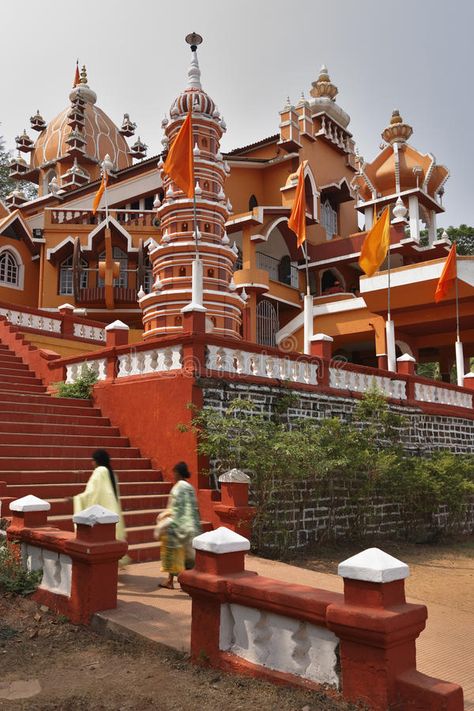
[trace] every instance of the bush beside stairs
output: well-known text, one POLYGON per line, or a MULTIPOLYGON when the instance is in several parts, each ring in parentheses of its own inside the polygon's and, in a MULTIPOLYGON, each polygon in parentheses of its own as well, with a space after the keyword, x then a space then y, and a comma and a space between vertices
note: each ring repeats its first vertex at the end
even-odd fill
POLYGON ((159 559, 159 543, 153 539, 153 530, 157 514, 165 508, 171 484, 163 480, 161 472, 152 468, 151 463, 113 426, 89 400, 58 398, 48 394, 42 382, 22 359, 7 344, 0 342, 0 480, 7 482, 8 496, 18 498, 30 493, 50 501, 51 507, 49 521, 61 529, 72 530, 72 496, 83 490, 93 468, 91 453, 98 448, 105 448, 110 454, 120 485, 120 492, 131 558, 136 562, 159 559))

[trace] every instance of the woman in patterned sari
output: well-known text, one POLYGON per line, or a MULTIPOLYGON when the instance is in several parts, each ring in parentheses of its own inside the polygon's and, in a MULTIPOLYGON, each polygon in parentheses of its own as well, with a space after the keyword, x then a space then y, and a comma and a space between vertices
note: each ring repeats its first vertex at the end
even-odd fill
POLYGON ((192 547, 192 539, 200 533, 200 519, 195 490, 187 480, 191 475, 185 462, 179 462, 173 469, 176 482, 171 491, 168 503, 168 510, 159 515, 155 532, 155 537, 161 541, 161 571, 168 573, 168 580, 159 586, 174 590, 174 578, 187 567, 192 567, 194 559, 194 551, 192 547))

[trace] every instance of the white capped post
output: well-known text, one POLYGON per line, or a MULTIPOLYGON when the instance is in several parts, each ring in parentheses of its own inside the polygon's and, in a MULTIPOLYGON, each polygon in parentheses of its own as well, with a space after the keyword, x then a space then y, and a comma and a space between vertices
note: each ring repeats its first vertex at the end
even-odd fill
POLYGON ((206 309, 203 304, 203 261, 198 257, 192 261, 192 288, 191 303, 184 307, 181 311, 183 313, 194 311, 206 312, 206 309))
POLYGON ((309 355, 311 354, 311 340, 313 336, 313 296, 308 293, 304 295, 304 354, 309 355))

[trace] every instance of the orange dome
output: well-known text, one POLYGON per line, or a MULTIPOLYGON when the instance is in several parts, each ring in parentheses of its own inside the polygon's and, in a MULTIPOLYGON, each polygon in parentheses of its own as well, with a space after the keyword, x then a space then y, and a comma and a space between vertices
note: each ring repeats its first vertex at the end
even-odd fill
MULTIPOLYGON (((132 161, 127 143, 112 120, 99 107, 87 102, 84 108, 84 126, 83 135, 86 140, 85 149, 85 156, 95 162, 101 162, 108 153, 117 170, 130 166, 132 161)), ((65 141, 73 129, 68 123, 68 115, 70 106, 49 122, 46 128, 37 139, 31 158, 31 167, 39 168, 50 162, 54 162, 67 155, 70 148, 65 141)))

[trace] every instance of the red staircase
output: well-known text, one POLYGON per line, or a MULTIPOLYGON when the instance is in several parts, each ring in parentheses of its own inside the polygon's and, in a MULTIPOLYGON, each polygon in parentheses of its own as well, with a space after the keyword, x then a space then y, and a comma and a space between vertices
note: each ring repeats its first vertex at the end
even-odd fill
POLYGON ((69 498, 83 490, 93 468, 91 453, 98 448, 105 448, 109 452, 119 483, 130 554, 135 561, 155 560, 159 558, 159 546, 152 534, 157 514, 166 507, 170 484, 162 479, 161 472, 152 469, 150 461, 142 457, 138 449, 130 446, 129 440, 121 435, 90 401, 54 397, 48 394, 40 379, 5 345, 0 344, 0 479, 8 483, 8 495, 17 498, 31 493, 52 503, 49 520, 62 529, 72 530, 72 503, 69 498))

